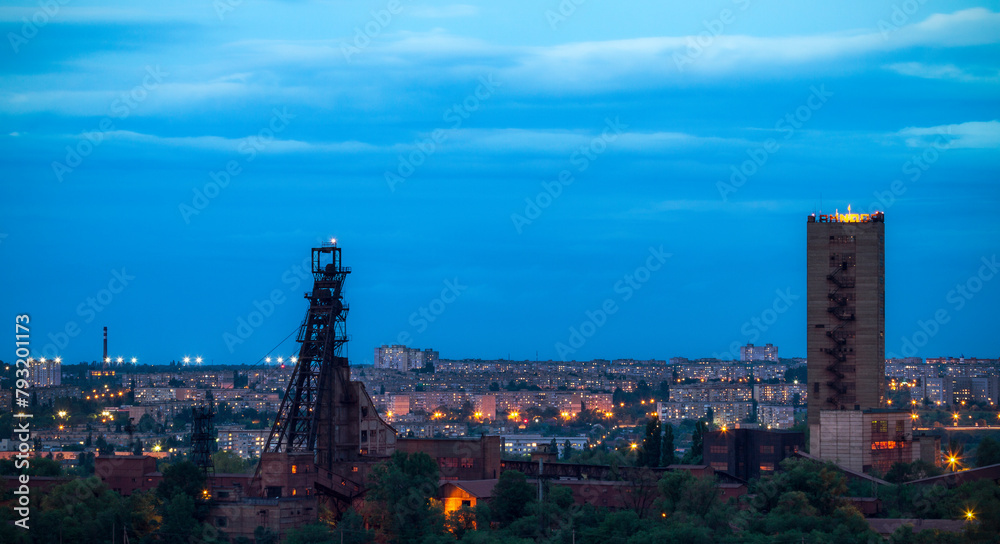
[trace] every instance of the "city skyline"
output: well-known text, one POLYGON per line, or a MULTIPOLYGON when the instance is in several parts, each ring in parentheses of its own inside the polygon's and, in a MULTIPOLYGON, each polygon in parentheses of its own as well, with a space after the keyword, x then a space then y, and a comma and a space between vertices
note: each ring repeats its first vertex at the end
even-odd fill
POLYGON ((372 347, 390 343, 432 347, 448 357, 543 359, 735 357, 746 342, 778 344, 786 356, 805 355, 804 213, 886 212, 886 355, 997 357, 1000 346, 987 332, 1000 297, 996 212, 1000 112, 995 94, 1000 13, 975 1, 903 11, 892 2, 851 2, 848 9, 790 3, 766 6, 731 0, 678 7, 642 2, 635 13, 589 2, 564 15, 556 7, 516 1, 504 8, 448 4, 339 6, 326 3, 244 5, 222 1, 213 6, 187 2, 121 9, 89 3, 62 6, 40 26, 24 26, 38 8, 30 3, 0 9, 4 32, 0 133, 5 150, 0 220, 0 276, 8 289, 0 310, 33 315, 33 348, 71 363, 101 357, 101 327, 109 326, 111 354, 162 363, 197 355, 217 363, 256 362, 299 325, 307 279, 298 272, 311 247, 336 236, 354 273, 345 290, 353 311, 347 352, 356 364, 370 363, 372 347), (594 334, 581 343, 573 331, 594 326, 594 334), (261 311, 259 325, 240 326, 261 311), (602 321, 605 302, 616 310, 602 321))

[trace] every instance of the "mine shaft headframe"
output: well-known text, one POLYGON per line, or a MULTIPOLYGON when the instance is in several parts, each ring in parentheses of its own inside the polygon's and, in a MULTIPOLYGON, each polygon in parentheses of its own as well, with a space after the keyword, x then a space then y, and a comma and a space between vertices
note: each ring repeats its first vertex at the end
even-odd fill
POLYGON ((337 281, 342 285, 344 279, 352 270, 348 267, 343 267, 341 257, 341 248, 338 247, 335 242, 322 243, 321 247, 312 248, 312 272, 315 282, 324 282, 337 281))
POLYGON ((343 346, 349 339, 346 333, 346 320, 349 308, 343 301, 343 289, 346 276, 351 273, 351 268, 342 266, 341 251, 334 241, 312 249, 311 260, 311 270, 314 280, 313 289, 304 295, 309 302, 309 311, 301 329, 297 341, 302 344, 299 356, 300 360, 312 358, 316 364, 321 364, 336 361, 340 359, 343 346))

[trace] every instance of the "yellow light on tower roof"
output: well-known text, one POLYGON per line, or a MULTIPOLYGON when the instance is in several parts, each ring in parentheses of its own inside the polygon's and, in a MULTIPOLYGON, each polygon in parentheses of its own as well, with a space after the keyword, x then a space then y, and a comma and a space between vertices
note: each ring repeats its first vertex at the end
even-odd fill
POLYGON ((55 360, 56 363, 61 363, 61 357, 56 357, 55 360))
POLYGON ((331 238, 331 244, 336 244, 336 238, 331 238))
POLYGON ((265 362, 270 363, 271 361, 271 357, 266 357, 265 360, 265 362))
POLYGON ((185 356, 183 359, 183 362, 186 363, 190 363, 190 357, 185 356))
POLYGON ((202 361, 202 357, 198 356, 199 357, 196 357, 195 361, 200 364, 202 361))
POLYGON ((132 357, 131 359, 131 363, 137 363, 137 359, 136 357, 132 357))
POLYGON ((278 356, 277 361, 279 363, 283 363, 284 361, 283 357, 278 356))
POLYGON ((297 362, 298 358, 296 356, 292 356, 291 358, 290 356, 290 362, 295 363, 297 362))
POLYGON ((117 358, 117 362, 120 363, 122 363, 124 360, 124 358, 120 356, 117 358))
POLYGON ((43 363, 47 360, 43 357, 42 357, 38 360, 43 363))

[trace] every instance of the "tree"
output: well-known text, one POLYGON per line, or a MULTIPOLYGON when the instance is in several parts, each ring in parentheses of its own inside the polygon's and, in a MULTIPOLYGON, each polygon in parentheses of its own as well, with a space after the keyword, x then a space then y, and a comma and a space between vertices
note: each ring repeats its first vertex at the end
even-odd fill
POLYGON ((661 446, 661 457, 660 466, 666 467, 676 463, 676 457, 674 451, 674 441, 673 426, 668 422, 663 424, 663 432, 661 446))
POLYGON ((571 442, 567 439, 564 443, 563 446, 562 459, 567 461, 571 458, 573 454, 573 450, 571 442))
POLYGON ((193 463, 189 461, 183 461, 171 465, 163 470, 163 477, 158 485, 156 493, 161 499, 170 500, 178 493, 182 493, 194 499, 202 497, 205 483, 205 478, 201 470, 193 463))
POLYGON ((276 544, 278 541, 278 534, 271 529, 261 526, 257 526, 254 531, 254 544, 276 544))
POLYGON ((980 443, 976 450, 976 467, 982 467, 1000 463, 1000 443, 987 435, 980 443))
POLYGON ((239 474, 248 472, 248 465, 245 460, 233 452, 224 450, 220 450, 212 455, 213 464, 217 473, 226 473, 239 474))
POLYGON ((327 525, 320 523, 314 523, 295 528, 288 532, 285 544, 326 544, 332 542, 331 533, 327 525))
POLYGON ((141 439, 136 439, 136 440, 133 446, 133 455, 142 455, 143 453, 143 445, 141 439))
POLYGON ((505 527, 514 521, 525 516, 536 499, 536 491, 531 485, 527 483, 525 475, 517 471, 510 470, 501 472, 497 483, 494 488, 489 504, 492 517, 501 527, 505 527))
POLYGON ((655 467, 659 466, 661 455, 661 438, 660 433, 661 427, 659 418, 655 416, 646 424, 645 435, 640 453, 637 460, 637 465, 642 466, 655 467))
POLYGON ((165 501, 163 509, 163 523, 159 531, 160 535, 170 542, 186 542, 193 541, 199 524, 195 516, 196 509, 194 499, 183 492, 176 492, 169 500, 165 501))
POLYGON ((711 425, 714 421, 714 409, 710 406, 709 406, 706 412, 705 420, 711 425))
POLYGON ((498 382, 494 381, 490 383, 489 387, 489 391, 494 392, 496 392, 500 390, 500 386, 498 382))
POLYGON ((369 489, 365 498, 366 511, 373 522, 392 539, 401 542, 415 541, 420 536, 440 533, 443 526, 443 514, 440 507, 440 502, 435 500, 438 490, 438 464, 428 455, 421 452, 410 454, 397 450, 388 461, 376 465, 369 475, 369 489))
POLYGON ((375 535, 373 531, 368 530, 365 526, 364 520, 352 507, 343 514, 334 531, 334 542, 338 541, 347 544, 363 544, 375 541, 375 535))
POLYGON ((138 424, 138 429, 140 432, 147 433, 151 432, 156 428, 156 423, 154 419, 151 415, 147 413, 142 416, 138 424))
POLYGON ((697 421, 692 436, 692 448, 687 452, 682 460, 682 464, 701 464, 703 459, 703 436, 707 429, 707 424, 703 421, 697 421))
POLYGON ((114 445, 107 442, 103 436, 99 436, 96 442, 96 446, 98 451, 98 455, 111 455, 114 453, 115 449, 114 445))

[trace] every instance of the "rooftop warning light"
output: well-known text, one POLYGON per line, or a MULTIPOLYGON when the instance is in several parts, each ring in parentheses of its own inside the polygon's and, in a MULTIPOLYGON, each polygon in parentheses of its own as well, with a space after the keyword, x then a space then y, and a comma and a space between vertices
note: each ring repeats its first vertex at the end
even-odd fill
POLYGON ((826 222, 853 223, 884 222, 884 213, 879 211, 874 211, 869 214, 857 213, 853 213, 849 204, 847 213, 842 214, 836 209, 834 214, 819 214, 821 215, 811 214, 808 218, 808 222, 813 222, 828 223, 826 222))

